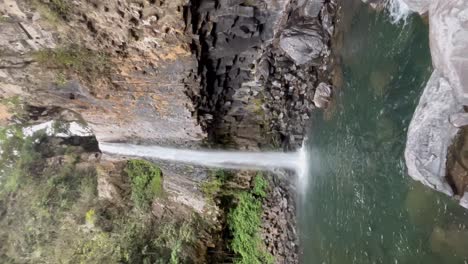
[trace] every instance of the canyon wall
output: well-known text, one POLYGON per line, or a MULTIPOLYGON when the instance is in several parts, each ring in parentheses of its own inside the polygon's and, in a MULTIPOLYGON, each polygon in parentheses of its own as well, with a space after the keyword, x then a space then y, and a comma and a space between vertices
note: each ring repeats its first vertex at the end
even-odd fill
MULTIPOLYGON (((338 3, 333 0, 258 0, 192 0, 139 0, 71 1, 65 6, 59 6, 57 1, 22 1, 4 0, 0 5, 1 18, 0 25, 0 95, 2 99, 13 100, 17 98, 30 107, 39 109, 32 120, 33 125, 44 121, 51 112, 60 112, 56 117, 89 126, 98 142, 121 142, 195 148, 209 145, 226 148, 257 150, 261 149, 296 150, 302 145, 312 109, 327 107, 333 91, 331 80, 333 72, 330 46, 334 30, 334 18, 338 3)), ((272 187, 264 207, 263 238, 269 251, 274 255, 278 263, 297 263, 300 250, 295 225, 295 205, 294 177, 289 173, 281 173, 270 180, 272 187)), ((173 203, 189 207, 207 217, 214 217, 200 190, 200 184, 208 178, 207 170, 160 162, 164 177, 164 187, 173 203)), ((111 197, 120 187, 118 173, 122 168, 121 159, 104 155, 102 159, 103 173, 98 174, 98 189, 102 197, 111 197)), ((2 119, 14 122, 15 116, 7 114, 2 119)))

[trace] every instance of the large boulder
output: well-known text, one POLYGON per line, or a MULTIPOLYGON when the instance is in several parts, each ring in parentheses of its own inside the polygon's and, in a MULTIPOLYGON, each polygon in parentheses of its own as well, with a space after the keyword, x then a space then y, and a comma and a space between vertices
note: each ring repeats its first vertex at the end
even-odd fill
POLYGON ((319 57, 321 57, 322 53, 327 47, 323 40, 322 31, 321 27, 317 24, 313 22, 305 22, 292 25, 285 29, 281 35, 280 44, 281 49, 298 65, 309 63, 317 65, 320 63, 319 57))
POLYGON ((331 86, 323 82, 321 82, 317 87, 314 96, 314 104, 319 108, 325 108, 327 107, 330 100, 331 94, 332 94, 332 90, 331 86))
POLYGON ((406 147, 405 152, 405 157, 409 175, 414 179, 434 189, 452 196, 454 192, 446 180, 446 160, 448 147, 458 131, 449 121, 449 116, 462 111, 462 107, 456 101, 452 88, 445 78, 444 79, 436 69, 427 84, 416 109, 409 127, 406 147))
POLYGON ((458 101, 464 105, 468 105, 468 27, 468 1, 464 0, 454 0, 449 3, 444 0, 432 1, 429 10, 430 34, 430 39, 431 53, 434 65, 450 83, 454 90, 458 101))

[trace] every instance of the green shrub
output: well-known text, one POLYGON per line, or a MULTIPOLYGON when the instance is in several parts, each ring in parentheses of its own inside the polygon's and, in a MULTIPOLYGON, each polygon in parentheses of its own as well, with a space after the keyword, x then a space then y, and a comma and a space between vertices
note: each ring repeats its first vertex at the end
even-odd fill
POLYGON ((207 199, 207 200, 212 201, 213 201, 214 197, 219 193, 223 184, 222 181, 217 178, 213 178, 207 181, 202 184, 202 191, 207 199))
POLYGON ((228 214, 228 223, 229 229, 233 236, 233 238, 230 244, 231 249, 240 257, 234 261, 235 263, 242 264, 254 264, 273 263, 273 258, 266 250, 259 233, 261 226, 262 202, 252 194, 252 193, 243 191, 237 195, 238 203, 228 214))
POLYGON ((2 150, 0 156, 0 182, 1 180, 0 196, 16 191, 22 181, 22 178, 29 175, 37 163, 40 155, 34 148, 34 141, 40 139, 43 135, 39 133, 33 137, 25 138, 22 132, 21 127, 17 126, 11 126, 0 130, 0 149, 2 150))
POLYGON ((163 196, 163 180, 161 170, 153 164, 147 161, 141 160, 129 160, 125 169, 125 171, 128 175, 130 177, 132 193, 132 199, 137 207, 143 209, 147 209, 150 204, 154 198, 161 197, 163 196))
POLYGON ((269 186, 268 181, 266 180, 261 172, 259 172, 253 179, 253 186, 252 193, 257 196, 263 198, 265 198, 267 194, 266 192, 269 186))
POLYGON ((172 223, 167 223, 160 228, 160 233, 157 239, 152 243, 158 248, 165 248, 170 249, 170 253, 169 264, 176 264, 181 263, 180 256, 184 245, 192 243, 195 239, 194 235, 194 231, 191 225, 191 221, 186 221, 180 224, 172 223))

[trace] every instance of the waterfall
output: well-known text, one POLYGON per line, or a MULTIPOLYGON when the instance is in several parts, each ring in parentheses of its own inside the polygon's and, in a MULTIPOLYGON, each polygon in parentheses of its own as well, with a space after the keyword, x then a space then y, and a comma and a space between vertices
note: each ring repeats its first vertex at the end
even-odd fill
POLYGON ((303 148, 297 152, 284 153, 280 152, 257 152, 235 151, 194 150, 181 149, 155 146, 146 146, 117 143, 106 143, 100 142, 99 146, 102 152, 110 154, 115 154, 119 155, 145 158, 179 162, 211 167, 238 169, 264 169, 269 170, 275 168, 282 168, 296 171, 302 179, 306 173, 307 169, 306 155, 303 148))

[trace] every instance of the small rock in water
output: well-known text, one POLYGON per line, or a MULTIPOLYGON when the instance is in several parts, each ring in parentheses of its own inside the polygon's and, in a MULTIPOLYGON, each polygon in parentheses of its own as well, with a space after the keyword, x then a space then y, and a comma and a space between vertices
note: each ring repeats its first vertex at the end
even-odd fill
POLYGON ((332 90, 330 86, 330 85, 327 84, 322 82, 322 83, 319 84, 315 92, 314 97, 314 102, 317 107, 321 108, 325 108, 327 105, 330 99, 332 90))

